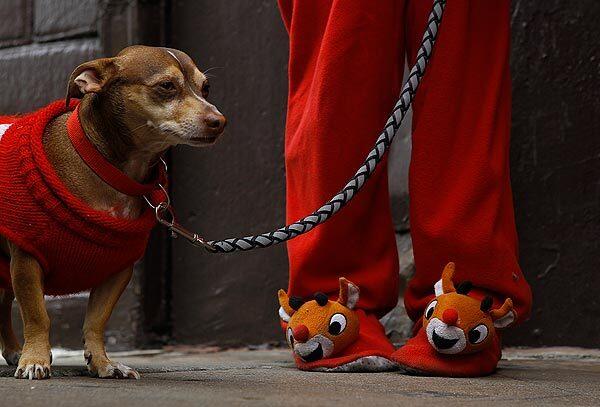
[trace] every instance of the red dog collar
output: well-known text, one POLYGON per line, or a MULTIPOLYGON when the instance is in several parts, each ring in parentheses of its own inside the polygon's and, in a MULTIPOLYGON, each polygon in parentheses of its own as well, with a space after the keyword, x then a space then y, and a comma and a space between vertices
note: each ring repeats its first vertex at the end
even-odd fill
POLYGON ((106 159, 89 139, 85 133, 79 119, 79 107, 78 105, 67 120, 67 130, 70 141, 80 157, 91 170, 107 184, 116 190, 128 196, 142 196, 151 194, 154 191, 161 188, 161 184, 164 186, 166 179, 166 174, 164 168, 160 166, 156 173, 156 177, 151 182, 143 184, 136 181, 125 174, 106 159))

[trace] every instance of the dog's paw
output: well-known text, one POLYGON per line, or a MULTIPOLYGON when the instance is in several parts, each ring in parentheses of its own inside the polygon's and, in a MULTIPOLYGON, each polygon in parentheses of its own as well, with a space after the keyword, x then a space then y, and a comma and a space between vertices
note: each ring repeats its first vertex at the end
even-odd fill
POLYGON ((21 353, 20 351, 12 350, 5 350, 1 353, 6 362, 9 366, 17 366, 19 362, 20 356, 21 358, 21 353))
POLYGON ((129 367, 118 362, 109 361, 108 363, 98 370, 97 374, 99 378, 105 378, 128 379, 133 379, 140 380, 140 374, 135 370, 129 367))
POLYGON ((15 372, 14 377, 18 379, 22 379, 37 380, 46 379, 51 377, 51 371, 50 364, 49 360, 44 360, 26 359, 22 357, 15 372))
POLYGON ((97 358, 101 360, 95 360, 92 354, 88 352, 84 354, 87 364, 88 370, 92 376, 102 378, 127 379, 140 379, 140 374, 135 370, 121 363, 112 361, 107 358, 97 358))

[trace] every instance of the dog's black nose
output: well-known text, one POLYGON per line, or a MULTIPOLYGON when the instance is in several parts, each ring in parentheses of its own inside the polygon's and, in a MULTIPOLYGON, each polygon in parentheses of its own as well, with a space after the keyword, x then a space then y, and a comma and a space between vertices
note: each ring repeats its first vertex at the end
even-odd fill
POLYGON ((222 115, 214 115, 210 114, 212 115, 207 115, 204 120, 205 123, 207 127, 216 132, 221 132, 224 128, 226 124, 226 118, 222 115))

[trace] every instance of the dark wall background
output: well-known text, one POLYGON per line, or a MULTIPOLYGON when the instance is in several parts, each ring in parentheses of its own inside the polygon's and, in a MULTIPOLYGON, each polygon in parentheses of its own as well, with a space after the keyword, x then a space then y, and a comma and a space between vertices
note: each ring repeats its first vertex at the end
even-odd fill
MULTIPOLYGON (((199 0, 173 2, 171 44, 189 53, 201 69, 209 73, 211 84, 211 100, 228 118, 229 122, 225 137, 215 147, 206 150, 176 149, 173 153, 173 173, 174 201, 182 222, 212 238, 221 238, 271 230, 284 221, 284 186, 283 139, 287 86, 287 37, 274 1, 230 0, 226 1, 199 0)), ((172 265, 173 291, 172 302, 173 336, 176 341, 231 345, 279 340, 276 290, 287 286, 287 262, 284 246, 230 255, 211 255, 182 241, 175 241, 173 250, 172 265)))
POLYGON ((515 344, 600 346, 600 301, 597 293, 600 288, 600 39, 600 2, 593 0, 563 1, 557 0, 513 1, 513 41, 512 64, 514 97, 511 163, 516 215, 520 239, 521 265, 533 289, 534 305, 531 321, 510 333, 509 342, 515 344))

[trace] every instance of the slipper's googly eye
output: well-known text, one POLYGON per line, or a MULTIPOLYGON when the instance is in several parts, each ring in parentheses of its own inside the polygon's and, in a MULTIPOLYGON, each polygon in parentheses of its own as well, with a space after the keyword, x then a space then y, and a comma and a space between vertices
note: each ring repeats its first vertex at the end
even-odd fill
POLYGON ((292 330, 290 327, 288 327, 286 333, 286 337, 289 347, 293 349, 294 343, 293 331, 292 330))
POLYGON ((438 300, 434 300, 428 305, 425 311, 425 318, 429 320, 431 317, 433 313, 438 302, 436 301, 438 300))
POLYGON ((482 324, 481 324, 476 327, 470 330, 468 334, 469 342, 473 344, 478 344, 482 342, 487 338, 488 334, 488 329, 486 325, 482 324))
POLYGON ((332 335, 338 335, 342 333, 346 327, 347 323, 346 317, 342 314, 338 313, 332 316, 330 320, 329 325, 328 332, 332 335))

